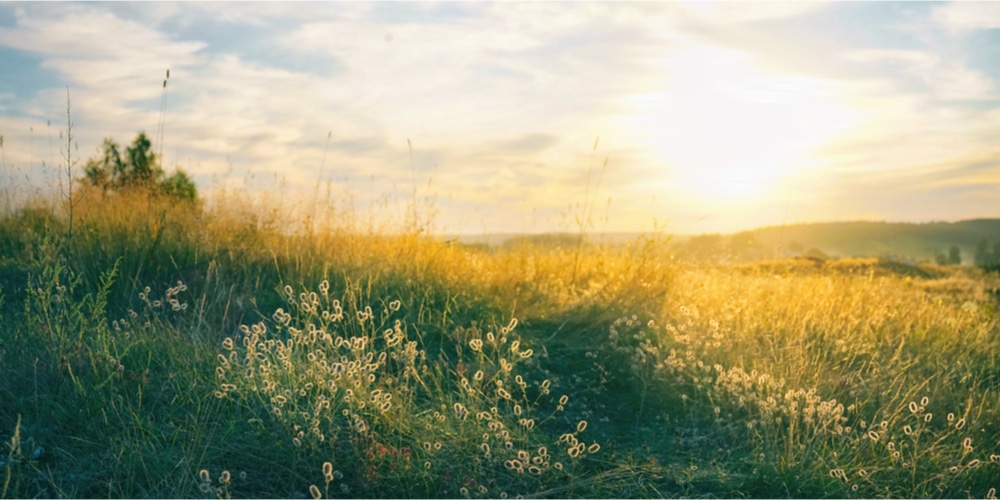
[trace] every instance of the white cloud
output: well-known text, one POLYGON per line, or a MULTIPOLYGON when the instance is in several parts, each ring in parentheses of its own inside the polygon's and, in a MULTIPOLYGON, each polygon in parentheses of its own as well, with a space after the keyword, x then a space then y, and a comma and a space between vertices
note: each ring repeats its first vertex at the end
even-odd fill
POLYGON ((858 62, 886 65, 899 64, 908 78, 923 82, 933 96, 939 99, 951 101, 966 100, 988 100, 997 98, 995 83, 981 73, 970 68, 960 60, 942 56, 930 50, 905 50, 865 49, 848 52, 844 55, 845 59, 858 62))
POLYGON ((760 21, 790 18, 817 11, 827 6, 821 2, 790 2, 774 1, 760 2, 738 1, 713 1, 691 0, 673 4, 683 13, 717 25, 733 25, 760 21))
POLYGON ((965 1, 951 2, 934 9, 931 19, 952 33, 963 33, 971 31, 1000 28, 1000 2, 990 1, 977 2, 965 1))

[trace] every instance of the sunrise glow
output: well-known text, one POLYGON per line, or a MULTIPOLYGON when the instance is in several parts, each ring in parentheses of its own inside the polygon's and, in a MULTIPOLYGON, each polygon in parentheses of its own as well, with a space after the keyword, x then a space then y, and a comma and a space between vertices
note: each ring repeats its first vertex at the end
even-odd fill
POLYGON ((351 3, 317 4, 301 10, 277 4, 82 4, 3 4, 0 8, 0 71, 9 76, 0 81, 0 132, 4 137, 2 182, 30 191, 53 185, 69 90, 81 159, 92 156, 105 136, 124 142, 140 131, 158 131, 162 120, 164 166, 188 171, 202 191, 282 192, 282 199, 297 200, 324 186, 324 192, 399 216, 414 193, 434 206, 436 229, 442 232, 538 232, 569 229, 573 205, 601 202, 606 231, 650 230, 655 220, 678 232, 727 231, 783 222, 862 219, 917 220, 987 217, 1000 209, 1000 154, 994 145, 1000 123, 995 60, 998 33, 982 3, 691 3, 500 4, 351 3), (167 68, 172 74, 165 92, 162 84, 167 68))

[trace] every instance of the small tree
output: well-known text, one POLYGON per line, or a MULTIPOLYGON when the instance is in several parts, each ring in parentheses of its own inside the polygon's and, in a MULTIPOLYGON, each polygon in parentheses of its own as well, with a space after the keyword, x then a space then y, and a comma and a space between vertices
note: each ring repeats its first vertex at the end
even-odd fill
POLYGON ((939 251, 935 253, 935 263, 939 265, 947 265, 948 263, 948 256, 943 253, 939 251))
POLYGON ((83 182, 99 188, 104 192, 122 189, 148 189, 156 193, 183 200, 194 201, 197 197, 196 186, 187 174, 179 169, 168 178, 158 162, 158 158, 152 147, 152 143, 144 132, 140 132, 122 156, 119 145, 111 138, 106 138, 103 143, 100 154, 87 162, 84 168, 84 177, 83 182))
POLYGON ((986 265, 992 261, 993 257, 989 247, 989 243, 987 239, 981 239, 976 246, 974 257, 974 264, 978 266, 986 265))
POLYGON ((949 249, 948 259, 948 263, 952 265, 961 265, 962 261, 959 247, 956 245, 952 245, 949 249))
POLYGON ((194 183, 184 171, 178 169, 174 174, 164 179, 159 183, 160 191, 165 195, 182 200, 193 201, 197 198, 197 190, 194 183))

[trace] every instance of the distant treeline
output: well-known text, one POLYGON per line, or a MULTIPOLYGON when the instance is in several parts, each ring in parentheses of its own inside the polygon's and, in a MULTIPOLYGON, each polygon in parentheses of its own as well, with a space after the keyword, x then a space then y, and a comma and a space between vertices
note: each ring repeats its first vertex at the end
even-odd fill
POLYGON ((978 219, 951 223, 945 222, 921 223, 851 222, 816 223, 766 227, 732 234, 708 234, 679 239, 675 249, 677 256, 699 260, 739 262, 774 258, 803 257, 824 259, 828 256, 845 257, 880 257, 903 261, 925 262, 932 261, 942 265, 972 264, 985 266, 1000 261, 1000 249, 994 241, 1000 241, 1000 219, 978 219))

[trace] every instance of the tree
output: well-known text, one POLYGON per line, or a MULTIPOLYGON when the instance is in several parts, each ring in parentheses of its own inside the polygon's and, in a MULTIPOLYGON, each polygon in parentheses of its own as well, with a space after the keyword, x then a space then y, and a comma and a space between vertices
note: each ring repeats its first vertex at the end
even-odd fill
POLYGON ((197 196, 197 190, 195 185, 185 172, 181 170, 177 170, 174 174, 162 180, 159 185, 161 192, 166 195, 175 198, 183 200, 192 201, 196 200, 197 196))
POLYGON ((974 257, 974 264, 977 266, 984 266, 990 264, 995 259, 989 247, 989 243, 987 239, 981 239, 976 246, 974 257))
POLYGON ((959 247, 956 245, 952 245, 949 249, 948 260, 948 264, 955 265, 961 265, 962 261, 959 247))
POLYGON ((152 147, 152 141, 141 131, 122 155, 118 144, 112 138, 106 138, 102 145, 100 154, 87 162, 84 168, 84 177, 83 182, 99 188, 104 192, 123 189, 148 189, 155 193, 183 200, 194 201, 197 197, 196 186, 187 174, 179 169, 168 178, 158 162, 158 158, 152 147))
POLYGON ((943 253, 939 251, 935 253, 935 263, 939 265, 947 265, 948 263, 948 256, 943 253))

